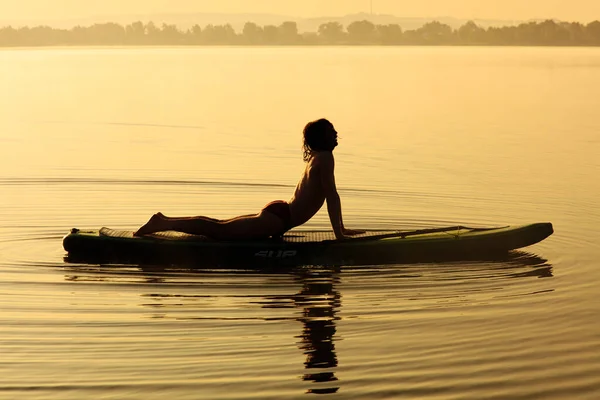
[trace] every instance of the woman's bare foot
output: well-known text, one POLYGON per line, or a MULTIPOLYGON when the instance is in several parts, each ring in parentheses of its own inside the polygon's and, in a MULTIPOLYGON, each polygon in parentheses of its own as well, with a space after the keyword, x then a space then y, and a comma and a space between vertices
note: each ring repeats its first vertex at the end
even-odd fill
POLYGON ((147 223, 137 230, 134 234, 134 236, 142 236, 146 235, 165 230, 164 223, 164 218, 163 214, 159 212, 159 213, 153 215, 147 223))

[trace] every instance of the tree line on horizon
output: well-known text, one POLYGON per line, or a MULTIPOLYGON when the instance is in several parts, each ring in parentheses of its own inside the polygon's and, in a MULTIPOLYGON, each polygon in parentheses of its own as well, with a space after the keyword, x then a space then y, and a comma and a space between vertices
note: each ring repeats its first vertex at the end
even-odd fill
POLYGON ((252 22, 247 22, 238 34, 230 24, 201 26, 195 25, 188 29, 183 30, 172 24, 163 23, 161 27, 152 22, 144 23, 139 21, 125 26, 115 23, 98 23, 87 27, 77 26, 70 29, 60 29, 44 26, 14 28, 10 26, 0 28, 0 47, 45 46, 130 45, 338 45, 452 45, 529 46, 600 46, 600 21, 596 20, 587 24, 549 20, 538 22, 528 22, 513 26, 493 27, 484 28, 471 21, 455 29, 438 21, 428 22, 418 29, 404 30, 397 24, 378 25, 366 20, 352 22, 346 28, 340 22, 329 22, 320 25, 317 32, 299 32, 296 22, 288 21, 278 26, 272 25, 260 26, 252 22))

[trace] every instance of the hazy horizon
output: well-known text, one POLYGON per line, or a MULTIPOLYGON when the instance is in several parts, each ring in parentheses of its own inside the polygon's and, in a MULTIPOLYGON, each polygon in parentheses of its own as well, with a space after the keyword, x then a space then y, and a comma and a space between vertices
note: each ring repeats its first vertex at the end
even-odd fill
MULTIPOLYGON (((57 0, 51 3, 44 0, 24 0, 20 2, 0 4, 1 21, 52 21, 68 19, 137 15, 213 13, 224 14, 260 14, 283 15, 295 18, 337 17, 350 14, 371 12, 371 0, 331 0, 326 3, 317 0, 278 2, 271 0, 256 0, 250 5, 244 0, 224 0, 217 2, 182 0, 176 3, 165 0, 128 0, 124 2, 117 0, 107 0, 94 6, 71 0, 57 0)), ((407 18, 415 17, 422 18, 448 17, 466 19, 497 19, 506 20, 555 19, 584 22, 589 22, 600 18, 600 2, 589 0, 573 0, 567 3, 556 0, 543 1, 535 0, 526 4, 516 0, 507 0, 501 3, 489 1, 485 3, 475 0, 457 0, 450 2, 443 0, 426 0, 416 3, 400 4, 392 0, 372 0, 373 14, 384 14, 407 18)))

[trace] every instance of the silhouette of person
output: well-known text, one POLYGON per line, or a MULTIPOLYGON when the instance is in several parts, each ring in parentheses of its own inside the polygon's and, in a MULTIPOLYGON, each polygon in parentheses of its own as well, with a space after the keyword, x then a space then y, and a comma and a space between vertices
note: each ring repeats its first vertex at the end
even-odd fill
POLYGON ((303 158, 306 163, 305 170, 290 201, 277 200, 267 204, 259 213, 239 216, 229 219, 221 220, 204 216, 186 217, 168 217, 159 212, 153 215, 147 223, 135 232, 136 237, 158 232, 170 230, 205 236, 218 240, 255 239, 282 235, 292 228, 304 224, 317 213, 326 201, 331 224, 337 240, 364 232, 345 228, 342 216, 341 202, 335 183, 333 150, 338 145, 337 132, 331 122, 325 119, 308 122, 303 131, 303 158))

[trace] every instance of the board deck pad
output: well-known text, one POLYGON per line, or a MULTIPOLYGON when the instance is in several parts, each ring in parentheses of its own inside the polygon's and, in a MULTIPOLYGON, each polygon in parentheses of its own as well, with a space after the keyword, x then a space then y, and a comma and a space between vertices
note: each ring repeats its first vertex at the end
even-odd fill
MULTIPOLYGON (((268 239, 271 240, 281 240, 292 243, 313 242, 319 242, 331 240, 335 240, 335 234, 331 231, 292 231, 287 233, 280 239, 268 239)), ((205 236, 196 235, 173 231, 163 231, 141 237, 142 238, 149 238, 176 241, 215 241, 205 236)), ((117 238, 127 238, 132 239, 137 237, 133 236, 134 231, 112 229, 104 227, 100 229, 99 234, 101 236, 117 238)), ((378 236, 396 233, 400 234, 401 231, 391 231, 369 231, 358 235, 354 235, 353 238, 366 238, 373 237, 375 240, 378 236)))
MULTIPOLYGON (((282 238, 272 239, 265 239, 270 240, 282 241, 289 243, 313 243, 336 240, 335 235, 332 230, 326 231, 303 231, 299 230, 286 233, 282 238)), ((142 238, 148 238, 173 241, 188 241, 209 242, 216 241, 205 236, 189 234, 175 231, 165 231, 143 236, 142 238)), ((350 240, 376 240, 384 237, 395 236, 401 237, 403 234, 420 232, 418 231, 381 230, 369 231, 364 233, 352 236, 350 240)), ((134 231, 112 229, 104 227, 99 230, 99 236, 118 238, 136 239, 137 237, 133 236, 134 231)), ((438 233, 458 235, 475 229, 462 227, 459 229, 450 229, 444 232, 433 232, 430 234, 440 234, 438 233)), ((424 231, 422 235, 428 234, 424 231)))

